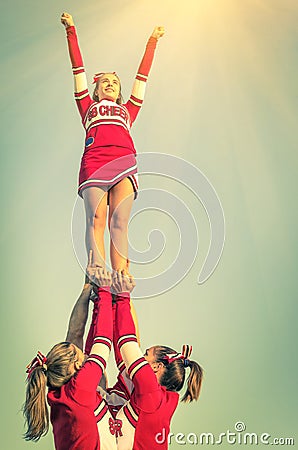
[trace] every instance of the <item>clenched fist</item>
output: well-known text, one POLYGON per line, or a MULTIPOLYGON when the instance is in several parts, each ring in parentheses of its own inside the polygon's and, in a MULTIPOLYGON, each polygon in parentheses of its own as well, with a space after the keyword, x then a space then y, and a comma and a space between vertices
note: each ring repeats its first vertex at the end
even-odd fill
POLYGON ((74 26, 74 22, 72 16, 69 14, 65 12, 63 12, 61 16, 61 22, 66 28, 72 26, 74 26))
POLYGON ((158 27, 155 27, 153 31, 151 36, 157 39, 157 40, 164 35, 165 31, 164 27, 160 26, 156 26, 158 27))

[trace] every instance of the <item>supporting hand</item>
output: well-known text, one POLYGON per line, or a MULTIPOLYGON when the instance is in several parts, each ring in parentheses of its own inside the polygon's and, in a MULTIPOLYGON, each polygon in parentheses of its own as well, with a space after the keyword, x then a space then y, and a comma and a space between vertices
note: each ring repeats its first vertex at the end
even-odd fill
POLYGON ((101 267, 97 266, 95 272, 95 274, 92 281, 98 286, 100 287, 105 286, 111 286, 112 282, 112 277, 110 272, 106 271, 106 269, 101 267))
POLYGON ((113 274, 113 280, 112 287, 113 291, 117 294, 125 292, 132 292, 136 284, 133 277, 131 276, 127 276, 122 272, 118 271, 114 271, 113 274))

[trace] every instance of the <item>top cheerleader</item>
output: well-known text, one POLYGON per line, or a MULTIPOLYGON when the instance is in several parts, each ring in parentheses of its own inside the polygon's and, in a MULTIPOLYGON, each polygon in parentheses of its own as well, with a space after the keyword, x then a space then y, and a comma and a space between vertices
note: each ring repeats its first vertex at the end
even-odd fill
POLYGON ((87 254, 92 249, 96 265, 105 266, 104 232, 106 224, 107 206, 109 206, 108 222, 111 240, 110 247, 110 258, 113 269, 128 272, 128 239, 127 234, 128 224, 132 203, 137 191, 137 176, 136 151, 129 130, 136 118, 142 104, 144 97, 146 83, 152 63, 157 42, 164 33, 164 27, 156 27, 149 39, 137 73, 130 98, 125 104, 122 99, 120 79, 115 72, 98 72, 94 77, 95 88, 92 97, 89 93, 85 71, 72 16, 64 12, 61 17, 61 22, 66 27, 67 40, 74 78, 74 95, 86 134, 85 147, 81 162, 78 193, 83 198, 86 212, 86 242, 87 254))

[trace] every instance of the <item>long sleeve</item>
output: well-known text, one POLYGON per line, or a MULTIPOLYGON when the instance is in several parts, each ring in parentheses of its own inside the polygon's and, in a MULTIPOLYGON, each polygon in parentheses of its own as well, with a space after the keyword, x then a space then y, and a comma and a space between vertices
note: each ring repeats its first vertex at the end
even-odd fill
POLYGON ((129 111, 132 124, 136 118, 144 99, 145 94, 145 90, 146 84, 153 60, 157 43, 157 39, 151 36, 148 41, 145 50, 143 57, 139 66, 135 80, 133 86, 131 95, 126 105, 126 106, 129 111))
POLYGON ((66 28, 67 41, 68 45, 69 54, 71 62, 74 79, 74 94, 78 109, 81 116, 83 120, 89 107, 92 103, 92 100, 89 94, 85 70, 82 57, 79 46, 75 26, 71 26, 66 28))
POLYGON ((117 296, 116 309, 116 321, 114 333, 114 341, 121 353, 121 355, 127 368, 138 358, 143 356, 141 351, 137 342, 135 327, 132 317, 131 313, 130 304, 130 297, 128 293, 122 293, 117 296), (129 350, 131 351, 125 351, 120 349, 125 343, 130 343, 129 350))
MULTIPOLYGON (((115 361, 120 373, 124 368, 125 370, 125 365, 118 347, 115 333, 116 327, 115 329, 116 313, 116 303, 113 303, 112 307, 113 327, 113 345, 115 361)), ((95 301, 93 307, 92 317, 89 330, 86 341, 85 346, 85 354, 89 355, 93 342, 95 327, 99 310, 98 305, 98 301, 95 301)))
POLYGON ((95 392, 101 377, 106 367, 106 365, 110 352, 113 332, 112 327, 112 305, 111 294, 107 287, 103 288, 100 288, 98 293, 99 297, 98 305, 98 309, 92 331, 93 335, 93 341, 89 356, 83 366, 79 371, 76 377, 76 388, 79 386, 84 388, 86 390, 95 392))
POLYGON ((144 357, 138 344, 135 332, 135 327, 131 313, 130 304, 130 298, 128 293, 118 295, 116 306, 116 337, 118 345, 129 375, 134 384, 134 391, 132 395, 133 401, 139 408, 147 411, 147 412, 156 410, 160 404, 162 395, 160 386, 152 369, 144 357))
POLYGON ((126 371, 126 367, 119 349, 117 341, 116 322, 116 301, 113 305, 113 345, 115 361, 119 372, 118 375, 117 380, 113 387, 109 387, 108 390, 109 399, 108 401, 109 405, 114 405, 123 404, 123 400, 129 400, 133 388, 133 384, 128 375, 126 371))
POLYGON ((97 321, 99 309, 99 300, 98 298, 94 301, 93 306, 92 317, 85 345, 84 354, 89 355, 93 344, 93 340, 95 335, 95 328, 97 321))
MULTIPOLYGON (((128 375, 126 371, 126 367, 119 349, 117 344, 116 321, 116 303, 113 303, 112 309, 113 311, 113 342, 114 356, 115 360, 118 370, 118 375, 117 380, 114 386, 110 386, 106 389, 99 388, 98 390, 108 403, 110 407, 116 407, 115 411, 117 411, 126 401, 130 399, 131 393, 133 388, 133 384, 128 375)), ((92 322, 96 323, 95 322, 97 314, 98 308, 94 305, 92 322)), ((91 336, 87 338, 90 340, 91 336)), ((89 333, 90 335, 91 326, 89 333)))

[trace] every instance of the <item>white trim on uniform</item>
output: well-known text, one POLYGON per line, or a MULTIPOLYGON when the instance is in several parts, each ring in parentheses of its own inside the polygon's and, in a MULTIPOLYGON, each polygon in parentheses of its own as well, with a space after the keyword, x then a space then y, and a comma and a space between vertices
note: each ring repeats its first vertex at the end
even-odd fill
POLYGON ((137 164, 135 164, 135 165, 129 168, 119 174, 110 180, 94 179, 89 179, 79 185, 79 189, 88 184, 94 182, 101 182, 107 184, 111 183, 118 179, 120 177, 133 170, 137 168, 137 164))

